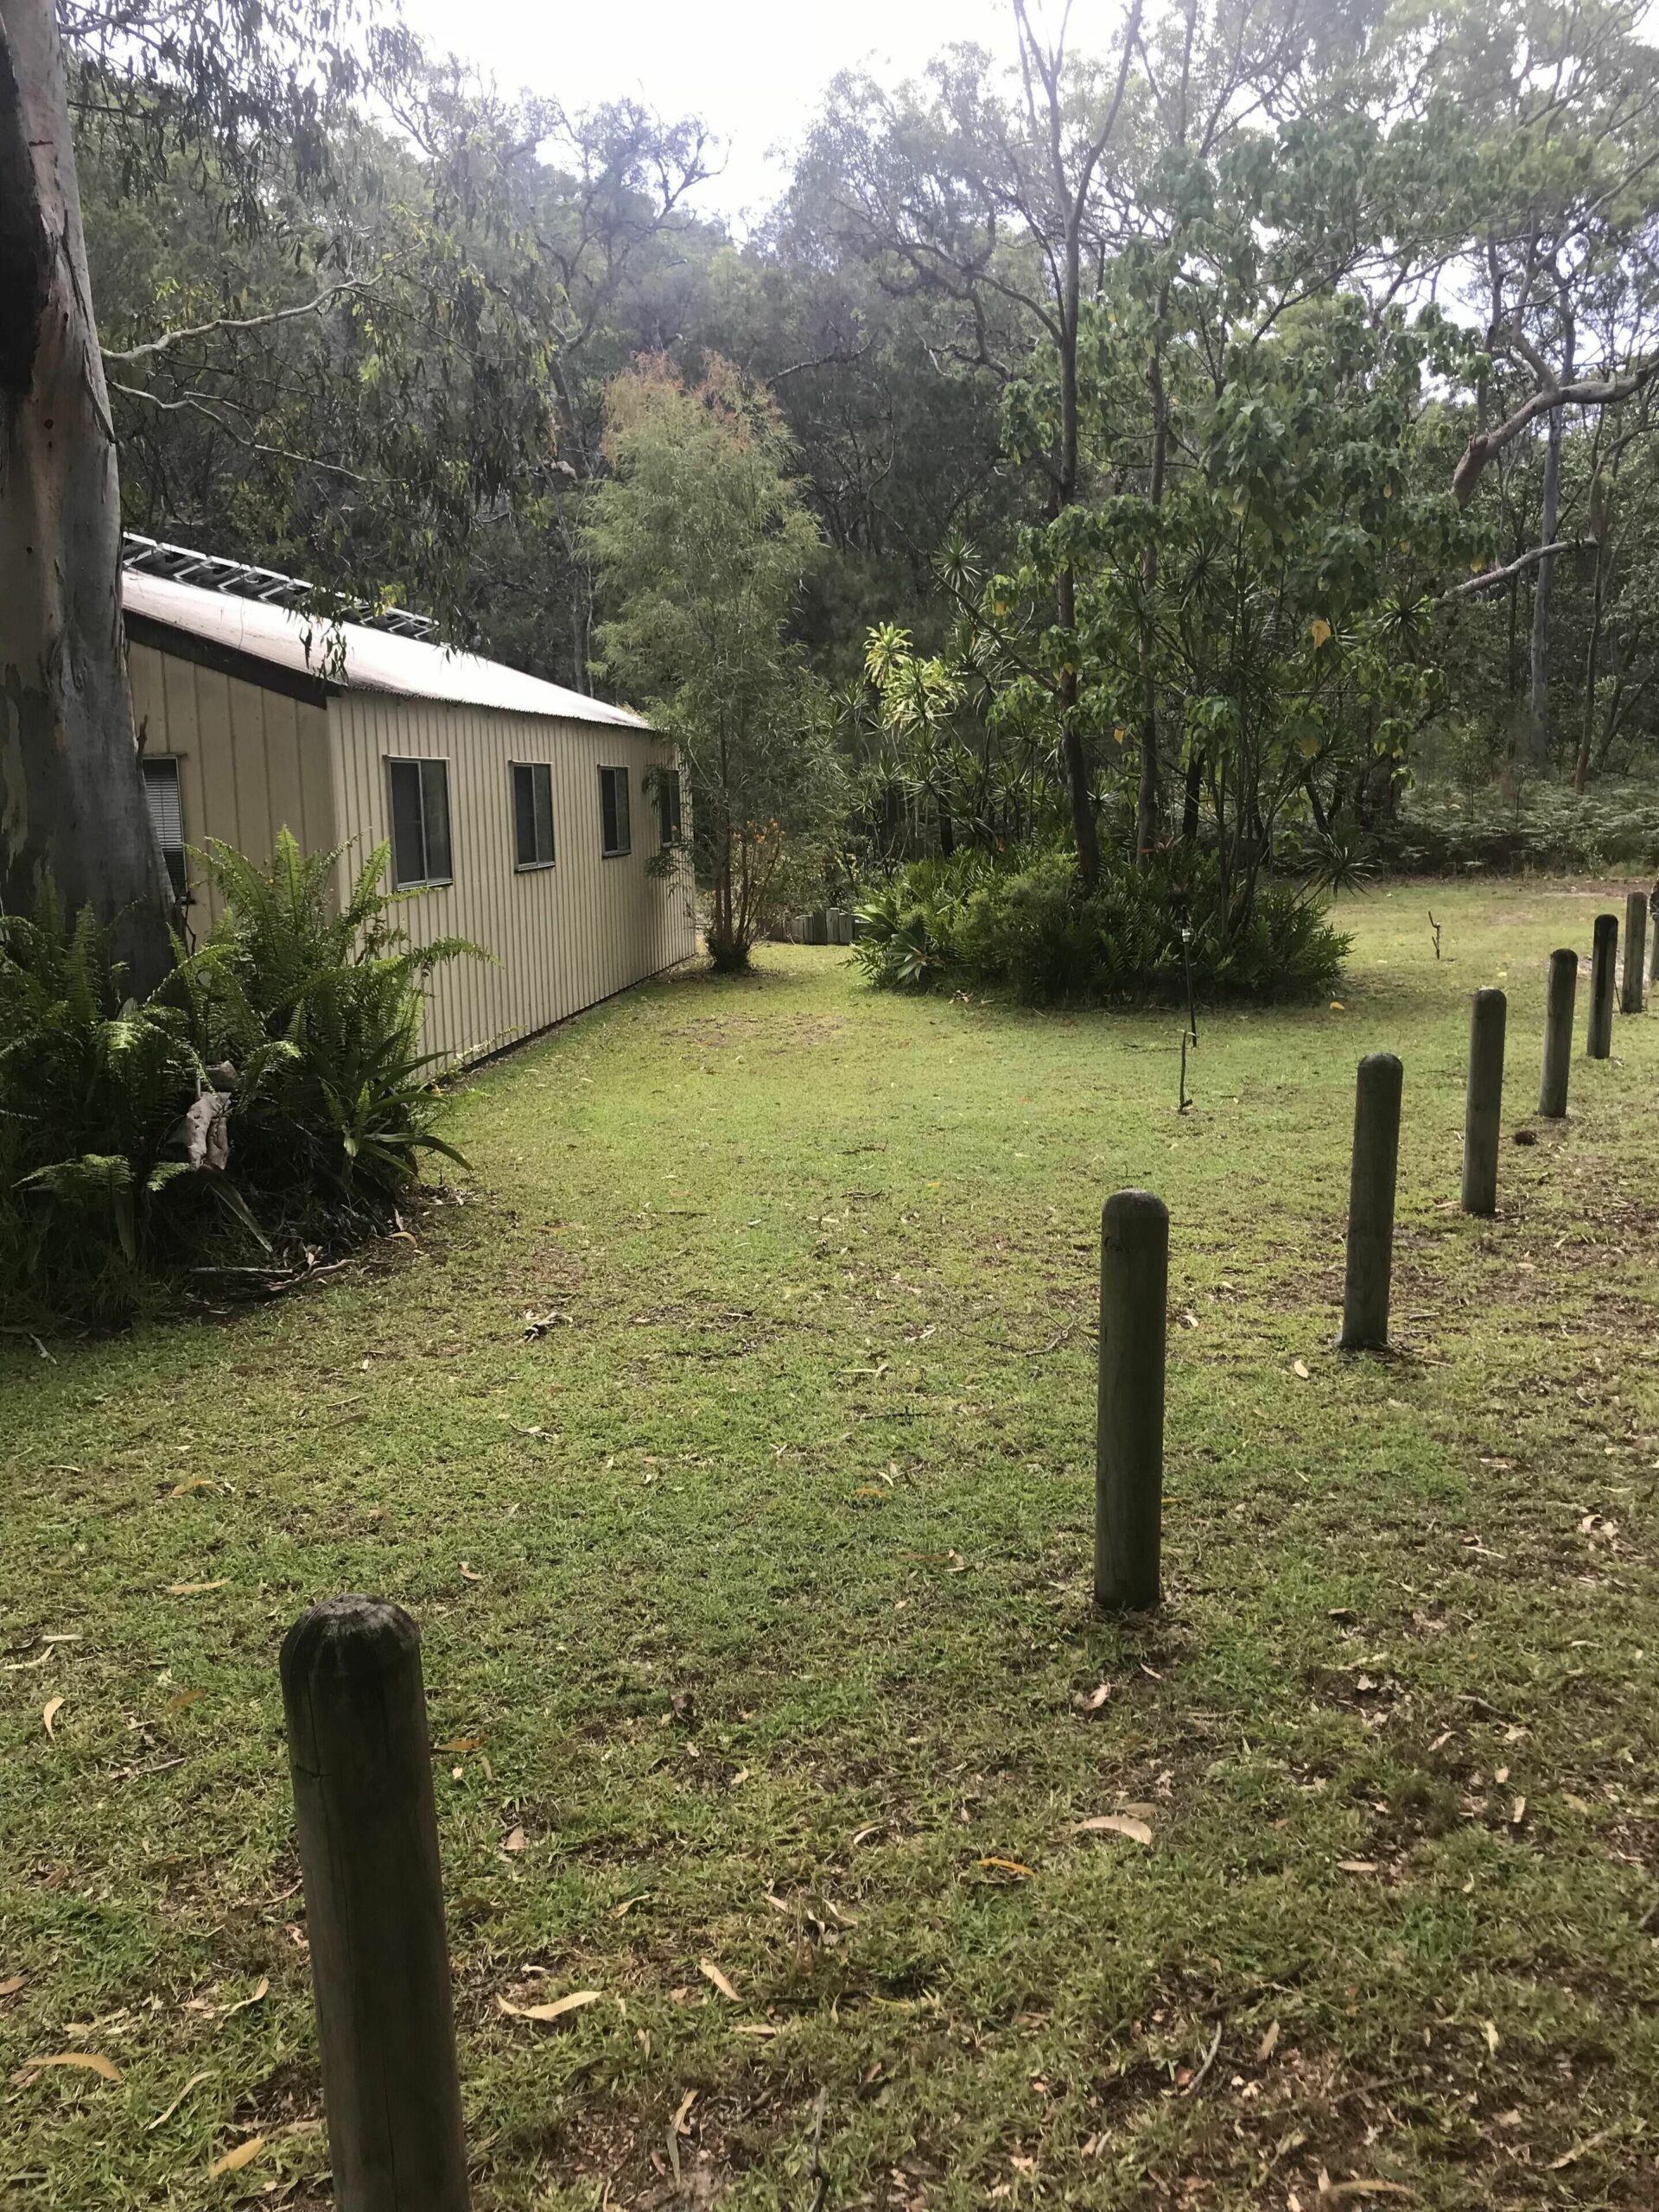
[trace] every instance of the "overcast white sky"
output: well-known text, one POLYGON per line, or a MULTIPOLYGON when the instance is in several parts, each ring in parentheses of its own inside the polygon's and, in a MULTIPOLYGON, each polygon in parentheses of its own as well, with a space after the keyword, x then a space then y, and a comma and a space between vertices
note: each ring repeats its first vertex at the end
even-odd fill
MULTIPOLYGON (((701 197, 709 211, 760 213, 775 195, 783 171, 767 160, 768 149, 797 138, 830 79, 843 67, 869 63, 890 80, 918 73, 929 57, 950 43, 973 39, 1013 58, 1010 0, 404 0, 406 19, 433 44, 461 54, 492 75, 503 92, 526 87, 579 108, 612 97, 639 96, 667 117, 699 113, 724 142, 726 174, 701 197)), ((1104 43, 1122 18, 1115 0, 1073 0, 1071 37, 1076 44, 1104 43)))

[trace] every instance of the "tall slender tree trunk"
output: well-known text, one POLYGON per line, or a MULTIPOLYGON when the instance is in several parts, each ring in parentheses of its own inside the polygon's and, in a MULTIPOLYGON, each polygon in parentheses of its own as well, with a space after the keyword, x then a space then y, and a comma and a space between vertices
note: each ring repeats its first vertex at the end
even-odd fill
MULTIPOLYGON (((1527 733, 1529 764, 1535 769, 1548 769, 1550 754, 1548 702, 1549 627, 1554 555, 1540 560, 1535 576, 1529 655, 1529 712, 1527 733)), ((1542 493, 1540 544, 1548 545, 1554 542, 1559 524, 1563 410, 1558 407, 1549 412, 1542 493)), ((1560 384, 1570 383, 1575 370, 1575 327, 1571 316, 1563 315, 1565 327, 1560 384)))
POLYGON ((1606 557, 1604 540, 1599 538, 1596 545, 1592 619, 1586 647, 1584 683, 1585 689, 1580 738, 1574 766, 1574 790, 1582 794, 1589 779, 1596 716, 1597 692, 1606 583, 1606 557))
POLYGON ((1168 284, 1160 289, 1148 380, 1154 421, 1147 497, 1153 512, 1154 531, 1147 544, 1142 568, 1142 604, 1139 625, 1139 649, 1141 706, 1136 832, 1137 858, 1144 859, 1158 842, 1161 830, 1162 798, 1158 741, 1156 647, 1156 598, 1159 577, 1159 546, 1155 531, 1160 518, 1166 462, 1168 414, 1161 369, 1162 321, 1167 308, 1168 284))
MULTIPOLYGON (((1074 569, 1067 562, 1057 579, 1057 619, 1071 641, 1058 689, 1063 751, 1080 874, 1085 889, 1092 890, 1098 881, 1100 868, 1098 834, 1093 810, 1090 768, 1086 745, 1077 725, 1078 681, 1075 641, 1076 588, 1074 569)), ((1073 207, 1067 224, 1060 347, 1061 448, 1057 508, 1061 514, 1077 501, 1079 476, 1079 410, 1077 354, 1081 284, 1079 226, 1082 208, 1073 207)))
POLYGON ((120 514, 115 447, 89 289, 61 51, 51 0, 0 0, 0 909, 27 912, 48 876, 72 912, 86 905, 112 927, 134 989, 148 991, 168 969, 170 892, 146 804, 131 717, 120 601, 120 514))

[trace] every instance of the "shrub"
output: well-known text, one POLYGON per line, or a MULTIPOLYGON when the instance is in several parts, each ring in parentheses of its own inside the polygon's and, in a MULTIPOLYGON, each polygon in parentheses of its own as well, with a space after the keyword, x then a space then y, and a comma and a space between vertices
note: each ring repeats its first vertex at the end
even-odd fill
POLYGON ((1386 865, 1402 873, 1455 874, 1474 870, 1653 874, 1659 867, 1659 792, 1649 784, 1606 783, 1579 794, 1567 785, 1539 781, 1507 801, 1494 786, 1472 794, 1442 785, 1426 785, 1406 794, 1396 818, 1377 829, 1377 855, 1386 865))
POLYGON ((339 914, 330 912, 334 855, 304 857, 286 831, 264 870, 219 846, 205 856, 228 902, 209 939, 143 1001, 129 998, 109 936, 86 911, 68 925, 55 897, 45 895, 34 918, 0 915, 0 1308, 35 1315, 70 1313, 102 1323, 124 1318, 167 1277, 213 1257, 272 1270, 388 1224, 429 1151, 456 1156, 435 1129, 444 1106, 419 1045, 423 982, 433 968, 464 949, 452 941, 413 950, 391 921, 394 902, 377 889, 387 855, 376 853, 339 914))
POLYGON ((1027 1004, 1176 1001, 1184 993, 1188 957, 1195 991, 1209 995, 1289 998, 1326 995, 1338 980, 1347 944, 1304 887, 1274 880, 1260 882, 1247 911, 1224 900, 1218 862, 1202 849, 1186 848, 1109 868, 1092 893, 1084 895, 1070 855, 1057 849, 1008 857, 971 853, 913 865, 862 906, 855 956, 868 980, 880 988, 952 988, 968 984, 1005 990, 1027 1004))

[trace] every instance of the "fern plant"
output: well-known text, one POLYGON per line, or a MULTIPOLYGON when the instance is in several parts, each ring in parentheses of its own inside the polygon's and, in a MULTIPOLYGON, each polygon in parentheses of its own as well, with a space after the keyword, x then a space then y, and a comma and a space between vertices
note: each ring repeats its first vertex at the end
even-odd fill
POLYGON ((385 845, 370 855, 338 912, 333 903, 338 853, 305 855, 286 830, 264 869, 223 843, 211 844, 201 858, 226 900, 224 915, 182 980, 202 1007, 202 1018, 238 1066, 274 1052, 252 1089, 239 1081, 235 1126, 247 1181, 280 1202, 289 1197, 369 1223, 384 1217, 417 1179, 423 1154, 461 1157, 436 1131, 444 1104, 433 1080, 440 1058, 420 1048, 424 983, 435 968, 479 950, 459 938, 415 947, 396 924, 397 899, 379 888, 389 855, 385 845))
POLYGON ((226 898, 225 912, 206 942, 146 1001, 130 997, 107 931, 86 911, 69 924, 49 889, 32 918, 0 915, 0 1307, 111 1320, 130 1313, 159 1277, 223 1255, 278 1268, 283 1253, 336 1245, 388 1224, 430 1154, 461 1158, 437 1130, 445 1106, 421 1041, 423 982, 437 966, 473 949, 452 939, 414 948, 396 925, 396 900, 378 888, 388 855, 377 850, 337 907, 334 854, 305 856, 286 830, 265 868, 220 845, 202 856, 226 898))
POLYGON ((128 997, 109 934, 86 910, 69 926, 49 887, 31 917, 0 914, 0 1290, 29 1285, 48 1306, 67 1288, 98 1318, 127 1306, 156 1240, 158 1205, 178 1178, 165 1153, 180 1116, 207 1084, 206 1069, 187 1015, 161 992, 141 1002, 128 997))

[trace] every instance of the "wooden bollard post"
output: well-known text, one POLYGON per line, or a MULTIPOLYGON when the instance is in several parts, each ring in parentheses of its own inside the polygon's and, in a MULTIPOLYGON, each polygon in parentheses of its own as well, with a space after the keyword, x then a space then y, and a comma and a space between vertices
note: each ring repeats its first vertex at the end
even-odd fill
POLYGON ((1644 1008, 1644 973, 1649 910, 1646 894, 1638 891, 1627 894, 1624 931, 1624 958, 1620 1009, 1624 1015, 1639 1014, 1644 1008))
POLYGON ((1102 1224, 1096 1503, 1095 1594, 1097 1605, 1109 1610, 1149 1610, 1160 1601, 1169 1217, 1164 1201, 1148 1192, 1128 1188, 1114 1193, 1104 1205, 1102 1224))
POLYGON ((469 2203, 418 1628, 397 1605, 364 1596, 344 1596, 314 1606, 287 1634, 280 1662, 320 2046, 325 2112, 337 2212, 466 2212, 469 2203))
POLYGON ((1343 1321, 1338 1347, 1344 1350, 1387 1349, 1399 1127, 1403 1071, 1397 1056, 1382 1052, 1367 1055, 1358 1065, 1352 1151, 1343 1321))
POLYGON ((1472 1004, 1461 1190, 1462 1211, 1473 1215, 1489 1216, 1496 1212, 1507 1004, 1503 990, 1489 988, 1476 991, 1472 1004))
POLYGON ((1593 930, 1586 1049, 1588 1058, 1605 1059, 1610 1057, 1614 1005, 1614 985, 1619 921, 1615 914, 1605 913, 1596 917, 1593 930))
POLYGON ((1552 952, 1549 961, 1546 1004, 1544 1046, 1538 1111, 1542 1117, 1562 1118, 1567 1114, 1579 957, 1573 950, 1562 948, 1552 952))

